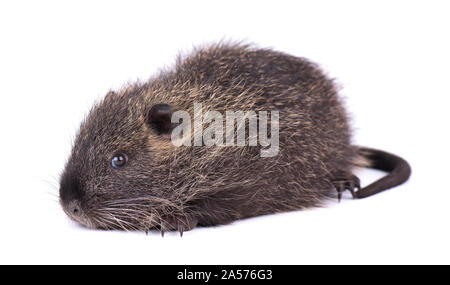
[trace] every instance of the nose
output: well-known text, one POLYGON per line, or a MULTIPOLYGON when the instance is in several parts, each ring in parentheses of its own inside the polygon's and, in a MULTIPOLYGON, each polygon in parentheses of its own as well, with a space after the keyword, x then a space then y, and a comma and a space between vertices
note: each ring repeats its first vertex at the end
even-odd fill
POLYGON ((81 202, 82 194, 81 187, 78 179, 71 173, 66 173, 61 177, 60 184, 60 190, 59 188, 61 202, 63 207, 69 216, 76 218, 82 216, 82 210, 80 200, 81 202))
POLYGON ((67 211, 73 216, 76 217, 80 217, 82 213, 80 204, 78 200, 74 200, 70 201, 67 207, 67 211))

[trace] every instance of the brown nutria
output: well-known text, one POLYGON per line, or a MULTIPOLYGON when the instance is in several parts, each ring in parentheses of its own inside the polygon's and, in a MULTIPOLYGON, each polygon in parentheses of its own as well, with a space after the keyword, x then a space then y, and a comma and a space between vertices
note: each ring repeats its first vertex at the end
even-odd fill
POLYGON ((161 73, 147 82, 130 85, 117 92, 110 91, 103 100, 95 105, 81 125, 74 143, 73 149, 60 179, 60 200, 63 208, 69 217, 88 227, 108 229, 144 230, 159 228, 162 232, 170 230, 187 231, 197 226, 210 226, 229 223, 242 218, 320 206, 325 200, 337 196, 339 200, 343 191, 349 190, 355 198, 362 198, 400 184, 407 180, 410 174, 409 164, 399 157, 381 151, 353 146, 348 117, 334 84, 317 65, 306 59, 267 49, 256 48, 250 45, 221 43, 198 49, 186 57, 179 57, 174 68, 161 73), (175 146, 170 137, 177 124, 173 122, 172 114, 177 110, 185 110, 194 116, 194 102, 202 104, 203 110, 213 110, 223 113, 230 110, 256 111, 279 110, 279 153, 270 157, 260 157, 261 145, 228 146, 175 146), (355 166, 371 167, 389 172, 386 176, 360 190, 359 179, 351 173, 355 166))

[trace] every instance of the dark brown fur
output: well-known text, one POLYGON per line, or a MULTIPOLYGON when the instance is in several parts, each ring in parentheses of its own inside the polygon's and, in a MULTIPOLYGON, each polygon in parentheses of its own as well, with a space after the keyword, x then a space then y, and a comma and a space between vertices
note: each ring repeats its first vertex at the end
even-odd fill
POLYGON ((328 198, 336 196, 336 179, 351 177, 352 167, 368 162, 351 143, 351 132, 347 115, 334 84, 317 65, 305 59, 270 50, 239 44, 219 44, 194 51, 190 56, 178 59, 175 67, 142 84, 131 85, 117 92, 110 92, 102 101, 95 105, 81 126, 61 180, 61 203, 69 216, 87 226, 98 228, 115 228, 145 230, 156 227, 166 230, 188 230, 197 225, 208 226, 228 223, 242 218, 319 206, 328 198), (147 122, 147 115, 151 107, 159 103, 169 104, 174 110, 187 110, 192 114, 193 102, 203 103, 203 110, 242 110, 267 111, 278 110, 280 114, 280 149, 277 157, 260 158, 260 146, 230 147, 174 147, 166 135, 160 134, 147 122), (112 169, 110 159, 119 152, 128 154, 128 164, 121 169, 112 169))

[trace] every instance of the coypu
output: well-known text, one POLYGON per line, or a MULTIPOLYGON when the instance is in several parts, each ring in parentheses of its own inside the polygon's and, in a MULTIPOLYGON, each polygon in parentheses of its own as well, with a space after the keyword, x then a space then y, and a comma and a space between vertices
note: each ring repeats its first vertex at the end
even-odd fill
POLYGON ((91 228, 137 230, 160 229, 163 235, 165 231, 178 230, 180 234, 197 226, 209 226, 225 224, 243 218, 320 206, 325 200, 336 197, 340 200, 343 191, 349 190, 354 198, 363 198, 403 183, 410 176, 410 168, 407 162, 398 156, 381 151, 352 145, 348 116, 332 80, 327 77, 317 65, 304 58, 295 57, 284 53, 245 44, 222 43, 196 49, 189 56, 179 56, 174 68, 162 71, 147 82, 127 85, 119 91, 111 91, 93 107, 78 131, 73 148, 60 179, 60 202, 67 215, 81 224, 91 228), (175 146, 170 136, 178 124, 171 116, 178 110, 184 110, 193 116, 195 102, 202 104, 204 110, 213 110, 223 113, 229 110, 258 111, 279 111, 279 153, 268 157, 261 157, 262 145, 250 146, 247 135, 244 146, 175 146), (385 177, 361 189, 358 178, 351 173, 355 166, 369 167, 389 172, 385 177))

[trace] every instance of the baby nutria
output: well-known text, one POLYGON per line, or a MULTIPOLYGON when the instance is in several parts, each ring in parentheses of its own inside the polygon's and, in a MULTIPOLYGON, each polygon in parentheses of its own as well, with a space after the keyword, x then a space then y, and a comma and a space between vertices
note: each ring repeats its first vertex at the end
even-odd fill
MULTIPOLYGON (((178 230, 180 234, 197 226, 209 226, 226 224, 236 220, 260 215, 297 210, 323 205, 325 200, 336 197, 340 200, 343 191, 349 190, 354 198, 363 198, 403 183, 408 179, 411 171, 407 162, 398 156, 381 151, 352 145, 348 116, 335 85, 318 66, 306 59, 267 49, 257 48, 249 44, 221 43, 197 49, 188 56, 180 56, 173 69, 164 71, 147 82, 130 85, 116 92, 110 91, 103 100, 95 105, 82 123, 75 140, 73 148, 60 179, 60 202, 66 214, 74 220, 90 228, 136 230, 159 229, 163 235, 165 231, 178 230), (249 144, 252 135, 245 133, 245 144, 228 146, 220 143, 213 145, 195 145, 190 138, 177 146, 172 135, 176 128, 186 120, 173 117, 177 111, 185 111, 195 119, 203 114, 195 111, 195 104, 201 104, 203 112, 211 110, 220 113, 240 110, 249 114, 276 111, 279 118, 269 136, 278 138, 278 152, 264 157, 261 152, 268 146, 249 144), (360 180, 351 172, 355 166, 370 167, 388 172, 386 176, 360 190, 360 180)), ((195 130, 193 140, 213 122, 207 120, 199 129, 195 130)), ((266 115, 267 120, 275 122, 275 115, 266 115)), ((190 124, 183 132, 190 133, 190 124)), ((215 140, 221 136, 215 133, 215 140)))

